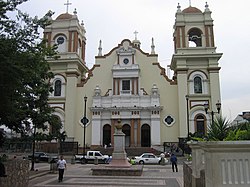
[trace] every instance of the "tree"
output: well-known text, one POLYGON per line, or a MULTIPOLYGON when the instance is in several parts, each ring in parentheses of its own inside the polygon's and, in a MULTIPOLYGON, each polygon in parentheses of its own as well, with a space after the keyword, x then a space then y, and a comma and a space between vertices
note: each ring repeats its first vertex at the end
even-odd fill
POLYGON ((227 137, 228 133, 229 127, 230 122, 225 118, 222 117, 222 116, 218 116, 220 117, 217 117, 213 123, 209 126, 208 131, 208 140, 218 141, 222 141, 223 140, 227 137))
MULTIPOLYGON (((48 62, 46 61, 46 57, 55 55, 54 47, 50 47, 46 46, 46 41, 40 38, 40 34, 39 29, 43 28, 50 23, 51 10, 43 18, 39 19, 37 17, 33 18, 17 9, 17 6, 28 0, 10 0, 0 2, 0 62, 0 99, 0 125, 4 125, 17 132, 23 134, 33 125, 34 129, 33 136, 33 154, 34 156, 35 142, 35 136, 38 128, 44 130, 48 127, 44 124, 50 120, 53 110, 48 103, 48 98, 49 94, 52 89, 48 80, 54 77, 50 71, 48 62), (17 15, 16 19, 11 19, 6 15, 8 11, 17 12, 17 15)), ((32 162, 32 171, 34 168, 34 159, 32 162)))
POLYGON ((52 115, 51 120, 49 122, 52 128, 51 132, 47 135, 48 140, 50 140, 50 141, 54 139, 57 140, 58 144, 58 152, 60 155, 62 151, 61 148, 61 142, 65 141, 65 140, 67 136, 65 131, 61 132, 61 129, 63 125, 62 124, 61 120, 58 116, 54 115, 52 115))
POLYGON ((18 11, 16 21, 6 16, 7 11, 17 11, 16 6, 28 0, 12 0, 5 2, 1 1, 0 6, 0 57, 0 99, 0 125, 4 125, 13 130, 20 133, 24 133, 29 128, 31 123, 36 124, 38 128, 43 127, 43 122, 46 121, 52 110, 48 105, 48 97, 51 87, 48 81, 54 76, 49 70, 49 65, 45 58, 47 56, 51 56, 55 54, 53 46, 52 48, 46 47, 46 41, 40 39, 39 30, 49 23, 48 15, 41 19, 28 17, 28 15, 18 11))

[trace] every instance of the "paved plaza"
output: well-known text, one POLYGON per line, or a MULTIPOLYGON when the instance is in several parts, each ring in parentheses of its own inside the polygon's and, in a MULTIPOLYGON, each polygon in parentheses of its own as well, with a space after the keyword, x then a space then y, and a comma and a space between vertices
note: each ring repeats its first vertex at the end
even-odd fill
POLYGON ((182 165, 178 166, 180 172, 172 172, 171 165, 160 166, 162 165, 145 165, 144 167, 142 176, 93 176, 91 170, 94 165, 90 164, 83 165, 79 164, 67 164, 67 170, 65 170, 64 179, 62 183, 58 183, 58 174, 54 173, 48 173, 48 169, 46 167, 42 167, 39 172, 35 173, 30 176, 29 187, 54 187, 58 186, 63 187, 71 187, 94 186, 102 186, 106 187, 115 186, 119 187, 126 186, 133 186, 137 187, 141 186, 145 187, 146 186, 154 186, 179 187, 183 187, 183 170, 182 165))

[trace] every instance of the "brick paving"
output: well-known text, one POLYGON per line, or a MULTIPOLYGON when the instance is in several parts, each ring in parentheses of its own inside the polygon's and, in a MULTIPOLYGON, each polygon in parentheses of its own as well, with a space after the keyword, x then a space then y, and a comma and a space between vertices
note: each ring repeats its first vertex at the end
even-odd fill
POLYGON ((58 178, 58 174, 54 173, 49 173, 49 171, 38 172, 32 176, 30 176, 29 187, 84 187, 88 186, 95 187, 93 186, 111 187, 115 187, 130 186, 137 187, 144 186, 142 187, 152 186, 161 187, 159 186, 172 187, 183 187, 183 174, 182 165, 178 166, 180 172, 172 172, 170 165, 160 166, 162 165, 145 165, 144 167, 142 176, 93 176, 91 170, 94 165, 88 164, 84 165, 78 164, 68 164, 64 175, 64 179, 62 183, 58 183, 57 176, 58 178))

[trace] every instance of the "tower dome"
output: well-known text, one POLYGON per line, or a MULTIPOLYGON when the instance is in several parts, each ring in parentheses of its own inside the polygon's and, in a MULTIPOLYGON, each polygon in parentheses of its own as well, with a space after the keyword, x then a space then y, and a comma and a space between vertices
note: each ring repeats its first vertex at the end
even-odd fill
POLYGON ((60 14, 56 19, 57 20, 61 20, 70 19, 74 16, 72 14, 66 13, 62 13, 64 14, 60 14))
POLYGON ((202 11, 195 7, 193 7, 189 6, 189 7, 183 10, 182 12, 185 13, 202 13, 202 11))

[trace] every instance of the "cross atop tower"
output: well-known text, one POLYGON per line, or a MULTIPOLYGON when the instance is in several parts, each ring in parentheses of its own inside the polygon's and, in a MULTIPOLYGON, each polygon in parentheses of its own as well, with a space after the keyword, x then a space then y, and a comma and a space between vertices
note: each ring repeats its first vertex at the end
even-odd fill
POLYGON ((135 36, 135 40, 137 40, 137 36, 138 32, 136 31, 134 31, 135 36))
POLYGON ((189 0, 189 5, 191 8, 191 0, 189 0))
POLYGON ((66 13, 68 13, 69 4, 70 5, 73 3, 69 3, 69 0, 66 1, 68 2, 63 5, 66 5, 66 13))

